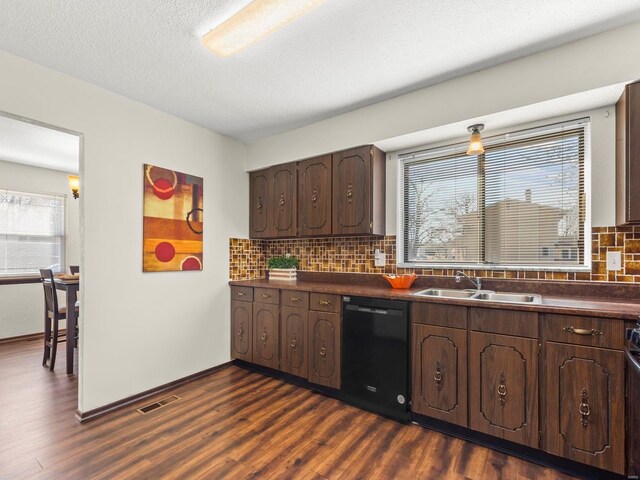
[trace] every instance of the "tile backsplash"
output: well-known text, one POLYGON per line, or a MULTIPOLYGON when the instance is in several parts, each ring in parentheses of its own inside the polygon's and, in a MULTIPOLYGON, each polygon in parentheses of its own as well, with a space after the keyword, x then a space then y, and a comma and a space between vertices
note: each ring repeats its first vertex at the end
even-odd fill
MULTIPOLYGON (((396 263, 396 236, 384 237, 337 237, 281 240, 253 240, 232 238, 229 242, 229 275, 231 280, 242 280, 265 277, 267 267, 267 259, 276 256, 291 254, 299 259, 299 269, 307 271, 360 273, 407 273, 414 272, 420 275, 454 275, 457 269, 419 269, 397 268, 396 263), (374 267, 374 253, 376 249, 384 250, 386 257, 386 267, 374 267)), ((511 270, 465 270, 466 274, 496 278, 513 278, 549 280, 576 280, 622 282, 640 282, 640 227, 593 227, 592 232, 592 272, 517 271, 511 270), (621 251, 622 269, 615 272, 606 272, 606 251, 621 251)))

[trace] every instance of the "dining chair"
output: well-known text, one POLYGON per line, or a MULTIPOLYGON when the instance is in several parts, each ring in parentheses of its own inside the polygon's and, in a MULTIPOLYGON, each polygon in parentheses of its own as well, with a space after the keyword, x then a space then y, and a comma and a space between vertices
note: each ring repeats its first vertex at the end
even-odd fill
MULTIPOLYGON (((67 341, 68 332, 62 336, 60 333, 59 324, 60 320, 66 319, 66 307, 59 305, 54 280, 53 272, 49 269, 40 269, 41 281, 43 285, 45 303, 44 320, 44 351, 42 365, 46 366, 48 360, 50 372, 54 370, 58 343, 67 341)), ((72 332, 71 341, 75 341, 77 332, 72 332)))
POLYGON ((78 274, 80 273, 80 269, 79 265, 70 265, 69 267, 71 275, 72 274, 78 274))

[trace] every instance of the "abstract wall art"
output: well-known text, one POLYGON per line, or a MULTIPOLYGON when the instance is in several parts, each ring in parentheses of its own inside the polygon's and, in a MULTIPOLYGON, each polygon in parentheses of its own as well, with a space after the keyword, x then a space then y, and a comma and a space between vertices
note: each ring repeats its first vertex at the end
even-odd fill
POLYGON ((202 270, 203 266, 203 178, 144 163, 143 238, 143 272, 194 270, 202 270))

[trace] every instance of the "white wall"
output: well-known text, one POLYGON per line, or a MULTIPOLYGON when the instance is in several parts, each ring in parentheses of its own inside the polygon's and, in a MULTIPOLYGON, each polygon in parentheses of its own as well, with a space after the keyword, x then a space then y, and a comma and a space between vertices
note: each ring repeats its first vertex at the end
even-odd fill
MULTIPOLYGON (((70 195, 68 184, 67 173, 48 169, 29 166, 0 160, 0 189, 6 188, 33 192, 66 195, 66 228, 65 263, 68 271, 68 265, 78 265, 80 260, 79 206, 79 202, 70 195)), ((0 285, 0 338, 4 338, 40 332, 43 330, 42 286, 38 284, 0 285)))
POLYGON ((84 133, 84 160, 81 164, 81 226, 83 230, 81 291, 79 409, 86 411, 222 363, 229 360, 229 338, 228 237, 248 236, 248 178, 245 172, 246 147, 240 143, 123 97, 0 51, 0 110, 84 133), (204 271, 198 272, 142 273, 142 163, 151 163, 204 177, 204 271))

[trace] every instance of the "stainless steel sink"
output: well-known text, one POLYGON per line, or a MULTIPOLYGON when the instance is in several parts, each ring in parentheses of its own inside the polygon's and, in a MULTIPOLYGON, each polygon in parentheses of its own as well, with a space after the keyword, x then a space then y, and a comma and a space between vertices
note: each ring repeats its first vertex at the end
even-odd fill
POLYGON ((413 295, 422 296, 440 297, 447 298, 470 298, 477 294, 476 290, 443 289, 431 288, 416 293, 413 295))
POLYGON ((481 292, 473 296, 473 299, 498 302, 519 303, 531 303, 538 304, 542 303, 542 299, 540 295, 536 294, 503 293, 481 292))
POLYGON ((415 293, 418 296, 462 299, 511 303, 534 304, 542 304, 542 297, 538 294, 503 293, 484 290, 481 291, 473 290, 443 289, 432 288, 415 293))

